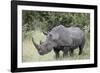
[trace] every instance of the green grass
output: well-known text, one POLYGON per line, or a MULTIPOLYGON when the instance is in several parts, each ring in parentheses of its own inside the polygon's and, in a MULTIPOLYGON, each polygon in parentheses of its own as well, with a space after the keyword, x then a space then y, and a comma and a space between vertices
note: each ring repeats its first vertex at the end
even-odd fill
MULTIPOLYGON (((45 37, 42 32, 38 30, 39 31, 29 32, 26 38, 24 39, 22 45, 23 43, 23 47, 22 56, 23 54, 22 61, 25 62, 34 62, 39 61, 37 62, 42 61, 52 61, 56 60, 55 57, 55 52, 54 54, 53 50, 49 53, 45 55, 42 56, 38 54, 38 52, 34 46, 32 42, 32 36, 34 38, 36 43, 37 43, 38 45, 40 40, 44 41, 45 39, 45 37)), ((90 45, 89 39, 86 38, 87 40, 84 48, 83 51, 82 55, 78 55, 79 50, 77 49, 74 50, 74 55, 72 56, 68 56, 65 58, 62 57, 62 54, 64 53, 60 52, 60 56, 59 60, 76 60, 85 59, 89 59, 90 57, 90 48, 89 43, 90 45)))

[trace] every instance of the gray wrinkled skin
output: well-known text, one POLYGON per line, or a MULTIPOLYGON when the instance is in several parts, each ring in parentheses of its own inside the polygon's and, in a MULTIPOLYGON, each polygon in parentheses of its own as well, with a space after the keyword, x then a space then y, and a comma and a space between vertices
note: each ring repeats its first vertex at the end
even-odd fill
MULTIPOLYGON (((71 55, 72 55, 74 50, 75 49, 79 47, 79 55, 82 54, 82 51, 84 47, 85 41, 85 37, 83 32, 80 28, 76 27, 70 27, 68 28, 62 25, 61 25, 54 27, 51 31, 45 34, 46 36, 46 40, 39 45, 37 46, 39 47, 36 47, 40 55, 43 55, 49 53, 53 48, 57 58, 58 56, 59 58, 59 51, 62 50, 64 54, 62 55, 65 56, 69 50, 70 54, 71 55)), ((35 43, 34 41, 33 44, 35 43)))

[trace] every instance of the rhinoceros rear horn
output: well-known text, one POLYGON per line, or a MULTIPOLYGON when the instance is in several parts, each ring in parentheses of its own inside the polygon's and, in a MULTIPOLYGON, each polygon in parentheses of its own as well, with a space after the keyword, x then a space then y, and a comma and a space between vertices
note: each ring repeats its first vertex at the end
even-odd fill
POLYGON ((44 42, 40 41, 40 45, 44 42))
POLYGON ((34 39, 32 37, 32 41, 34 45, 36 48, 37 49, 39 49, 39 45, 35 43, 34 39))

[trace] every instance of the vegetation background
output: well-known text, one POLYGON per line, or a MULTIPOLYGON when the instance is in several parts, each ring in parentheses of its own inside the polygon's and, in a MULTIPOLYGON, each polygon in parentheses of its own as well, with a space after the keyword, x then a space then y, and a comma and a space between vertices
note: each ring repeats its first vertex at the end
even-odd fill
POLYGON ((64 12, 57 12, 39 11, 35 11, 23 10, 22 13, 22 35, 23 43, 22 41, 23 47, 22 56, 23 54, 22 61, 25 62, 46 61, 52 61, 56 60, 54 56, 56 54, 53 51, 53 49, 50 53, 43 56, 40 56, 37 51, 33 44, 32 43, 32 37, 36 38, 35 39, 35 41, 38 45, 40 41, 41 40, 45 40, 45 37, 42 32, 45 31, 49 31, 54 27, 58 25, 63 25, 67 27, 74 26, 79 27, 84 31, 85 35, 86 41, 84 49, 83 54, 79 56, 78 53, 79 50, 77 48, 74 53, 74 56, 71 57, 69 56, 65 58, 62 57, 62 52, 60 52, 61 54, 61 56, 59 60, 69 60, 84 59, 89 59, 90 57, 90 14, 88 13, 80 13, 64 12))

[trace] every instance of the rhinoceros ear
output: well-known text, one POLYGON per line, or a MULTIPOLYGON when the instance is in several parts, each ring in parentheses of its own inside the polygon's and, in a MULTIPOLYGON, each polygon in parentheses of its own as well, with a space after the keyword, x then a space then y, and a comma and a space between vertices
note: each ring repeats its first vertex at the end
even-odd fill
POLYGON ((52 41, 53 40, 58 40, 59 38, 59 34, 55 33, 56 34, 51 34, 52 41))
POLYGON ((47 32, 43 32, 44 35, 48 35, 48 33, 47 32))

